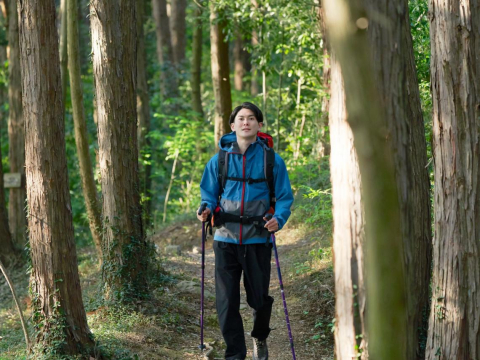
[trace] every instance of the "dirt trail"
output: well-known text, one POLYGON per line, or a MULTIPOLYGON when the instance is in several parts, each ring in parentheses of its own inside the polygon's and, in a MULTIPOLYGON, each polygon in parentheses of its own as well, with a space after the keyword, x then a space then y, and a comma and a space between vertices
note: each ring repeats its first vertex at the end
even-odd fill
MULTIPOLYGON (((277 234, 277 241, 281 268, 289 314, 294 340, 297 359, 333 359, 333 336, 330 323, 333 316, 333 295, 331 265, 326 261, 322 264, 308 264, 309 253, 319 247, 318 233, 303 235, 294 229, 286 229, 277 234)), ((165 269, 173 274, 180 276, 181 280, 173 287, 169 289, 172 297, 185 300, 188 305, 191 323, 196 325, 186 330, 185 335, 176 340, 178 346, 182 347, 185 359, 203 359, 197 347, 200 341, 200 329, 199 325, 200 301, 201 255, 200 251, 201 225, 196 222, 178 226, 172 226, 155 235, 153 239, 162 252, 167 245, 180 246, 181 255, 173 254, 167 255, 163 263, 165 269)), ((279 285, 274 257, 272 252, 272 269, 270 295, 274 297, 271 325, 272 331, 268 339, 270 360, 286 360, 292 358, 282 299, 279 285)), ((214 346, 213 359, 223 359, 224 345, 216 319, 215 302, 213 241, 210 237, 206 246, 205 290, 207 295, 205 302, 205 341, 214 346)), ((245 291, 241 285, 241 312, 246 333, 247 359, 252 358, 252 343, 249 334, 253 324, 252 311, 247 305, 245 291)))

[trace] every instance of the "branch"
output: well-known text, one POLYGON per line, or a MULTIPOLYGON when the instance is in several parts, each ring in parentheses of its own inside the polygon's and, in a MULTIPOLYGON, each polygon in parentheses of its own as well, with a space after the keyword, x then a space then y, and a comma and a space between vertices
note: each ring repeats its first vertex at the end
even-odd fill
POLYGON ((6 270, 3 264, 0 259, 0 268, 10 288, 17 307, 19 313, 22 326, 24 333, 26 343, 27 347, 27 354, 30 350, 30 342, 28 332, 25 323, 22 311, 17 297, 12 283, 11 282, 6 272, 6 270))

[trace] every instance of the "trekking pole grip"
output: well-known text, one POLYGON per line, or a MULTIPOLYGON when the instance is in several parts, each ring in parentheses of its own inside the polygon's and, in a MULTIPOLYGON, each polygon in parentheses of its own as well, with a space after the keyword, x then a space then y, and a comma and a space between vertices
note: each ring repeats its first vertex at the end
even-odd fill
POLYGON ((207 204, 206 202, 202 204, 201 205, 199 209, 197 214, 200 215, 204 212, 203 211, 207 208, 207 204))
MULTIPOLYGON (((270 221, 273 217, 273 214, 269 213, 268 212, 265 216, 265 218, 268 220, 266 221, 270 221)), ((274 232, 269 232, 272 234, 274 234, 274 232)))

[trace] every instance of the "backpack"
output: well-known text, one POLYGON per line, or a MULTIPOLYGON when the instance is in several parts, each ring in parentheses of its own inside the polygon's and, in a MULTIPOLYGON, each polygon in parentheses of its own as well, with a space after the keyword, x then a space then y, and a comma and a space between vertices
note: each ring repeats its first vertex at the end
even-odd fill
POLYGON ((273 172, 275 160, 275 152, 273 148, 273 140, 272 136, 266 133, 258 132, 257 135, 264 144, 264 160, 265 178, 261 179, 248 179, 228 177, 227 175, 228 167, 228 152, 224 150, 220 149, 218 153, 218 168, 219 198, 219 202, 224 190, 225 184, 227 180, 242 181, 246 181, 249 183, 267 182, 270 195, 270 202, 271 210, 275 210, 275 205, 276 199, 275 194, 274 177, 273 172))

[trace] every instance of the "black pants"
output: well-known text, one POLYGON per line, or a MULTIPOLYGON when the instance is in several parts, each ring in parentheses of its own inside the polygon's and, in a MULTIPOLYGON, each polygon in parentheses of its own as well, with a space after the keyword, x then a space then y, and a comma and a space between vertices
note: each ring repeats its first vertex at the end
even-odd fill
POLYGON ((261 340, 266 339, 271 331, 269 326, 272 308, 273 300, 268 294, 270 278, 272 245, 259 244, 245 245, 238 245, 214 240, 215 264, 216 306, 221 331, 227 346, 225 359, 245 359, 247 353, 242 319, 240 313, 240 279, 243 272, 248 305, 253 309, 254 323, 251 336, 261 340))

